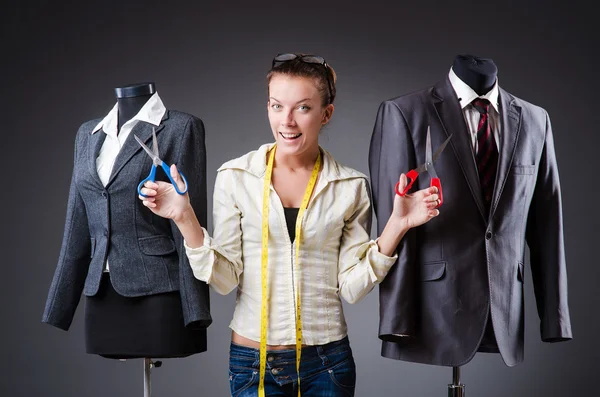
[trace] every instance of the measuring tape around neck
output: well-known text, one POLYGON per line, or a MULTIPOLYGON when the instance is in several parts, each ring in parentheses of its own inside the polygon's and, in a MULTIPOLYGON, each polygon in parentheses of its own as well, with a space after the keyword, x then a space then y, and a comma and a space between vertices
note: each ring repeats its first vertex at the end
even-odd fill
MULTIPOLYGON (((262 225, 261 277, 262 298, 261 303, 261 332, 260 341, 259 390, 259 397, 265 397, 264 386, 264 379, 266 367, 266 353, 268 318, 268 306, 269 302, 268 285, 268 247, 269 225, 269 205, 270 189, 276 145, 274 145, 268 154, 268 159, 263 192, 262 225)), ((321 164, 321 156, 320 150, 316 161, 297 216, 295 229, 296 237, 295 261, 297 270, 296 303, 296 364, 298 380, 298 396, 300 397, 300 376, 299 371, 300 367, 302 340, 302 332, 301 311, 300 290, 301 282, 299 262, 299 256, 301 241, 301 228, 303 216, 315 186, 321 164)))

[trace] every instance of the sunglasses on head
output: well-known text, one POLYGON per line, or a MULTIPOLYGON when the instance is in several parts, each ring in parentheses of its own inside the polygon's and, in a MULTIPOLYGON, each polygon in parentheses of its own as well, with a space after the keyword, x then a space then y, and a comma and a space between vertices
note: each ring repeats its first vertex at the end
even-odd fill
POLYGON ((324 58, 319 56, 313 55, 300 55, 292 53, 282 53, 284 54, 279 54, 273 59, 272 64, 272 68, 279 66, 284 63, 297 59, 305 63, 321 65, 325 68, 326 77, 328 85, 330 103, 332 103, 334 98, 333 92, 333 88, 328 69, 328 65, 324 58))

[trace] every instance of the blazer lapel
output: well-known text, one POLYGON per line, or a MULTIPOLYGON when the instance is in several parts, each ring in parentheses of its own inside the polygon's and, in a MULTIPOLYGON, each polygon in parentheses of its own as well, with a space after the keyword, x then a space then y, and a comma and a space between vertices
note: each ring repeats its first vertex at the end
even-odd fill
POLYGON ((98 156, 102 146, 106 138, 106 133, 100 130, 90 135, 89 141, 88 154, 88 162, 89 170, 93 178, 97 183, 100 187, 103 187, 102 181, 100 179, 97 169, 96 160, 98 156))
POLYGON ((473 152, 472 145, 462 111, 453 89, 447 77, 445 80, 435 85, 433 91, 434 101, 434 105, 441 123, 448 137, 452 133, 452 138, 449 143, 455 154, 483 219, 486 220, 484 206, 475 158, 473 152))
POLYGON ((152 128, 154 127, 158 137, 159 132, 164 128, 164 122, 168 117, 168 111, 166 111, 159 126, 153 126, 153 125, 142 121, 138 122, 125 141, 115 160, 107 186, 108 187, 114 180, 118 174, 132 157, 138 152, 142 150, 142 148, 135 139, 133 135, 136 135, 152 150, 152 128))
POLYGON ((512 164, 520 132, 521 124, 521 108, 515 105, 514 101, 508 93, 500 88, 500 99, 501 135, 499 155, 499 160, 492 203, 492 207, 490 211, 490 216, 492 216, 496 208, 512 164))

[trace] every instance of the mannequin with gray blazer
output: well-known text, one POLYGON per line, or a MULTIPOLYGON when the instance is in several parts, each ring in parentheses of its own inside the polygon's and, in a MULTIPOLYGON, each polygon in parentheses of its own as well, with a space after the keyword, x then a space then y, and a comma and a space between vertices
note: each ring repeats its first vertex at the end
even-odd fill
MULTIPOLYGON (((530 263, 540 322, 541 339, 547 343, 572 339, 568 302, 560 184, 552 130, 548 114, 544 109, 523 100, 498 87, 498 106, 501 141, 494 190, 489 211, 484 204, 471 137, 461 105, 448 76, 434 86, 381 102, 369 147, 369 166, 378 233, 382 231, 392 211, 395 184, 400 173, 408 171, 425 162, 426 133, 430 126, 432 147, 436 148, 452 134, 452 138, 435 165, 445 193, 439 216, 430 222, 408 232, 397 248, 399 259, 379 287, 380 309, 379 336, 382 341, 382 356, 394 359, 436 365, 458 367, 470 361, 478 351, 491 351, 481 348, 486 335, 509 367, 523 361, 524 343, 524 296, 523 289, 525 246, 530 248, 530 263)), ((496 68, 492 61, 470 56, 456 58, 453 68, 454 73, 481 97, 496 84, 496 68)), ((429 174, 416 180, 414 190, 429 186, 429 174)))
MULTIPOLYGON (((62 246, 46 304, 42 321, 65 330, 69 328, 82 293, 86 296, 85 321, 86 352, 110 358, 182 357, 206 351, 206 328, 211 322, 208 286, 193 276, 183 245, 183 238, 171 222, 154 215, 138 201, 136 187, 148 174, 152 165, 151 160, 134 138, 134 133, 151 148, 153 127, 156 132, 161 158, 166 162, 176 164, 188 178, 190 200, 202 221, 206 223, 206 191, 204 129, 202 121, 195 116, 163 108, 164 113, 157 126, 139 119, 124 141, 114 161, 108 182, 104 184, 98 176, 96 161, 108 136, 102 129, 96 130, 102 118, 83 123, 76 136, 75 159, 62 246)), ((141 83, 116 88, 117 134, 127 121, 135 117, 156 93, 154 83, 141 83)), ((166 176, 159 170, 157 180, 166 180, 166 176)))

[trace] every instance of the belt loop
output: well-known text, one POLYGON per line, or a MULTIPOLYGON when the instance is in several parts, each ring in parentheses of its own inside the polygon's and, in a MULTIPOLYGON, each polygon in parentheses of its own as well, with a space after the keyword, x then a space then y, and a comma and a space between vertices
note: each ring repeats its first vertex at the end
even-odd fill
POLYGON ((260 350, 258 349, 254 349, 253 347, 252 351, 253 350, 255 358, 255 362, 253 364, 253 368, 259 368, 260 364, 260 350))
POLYGON ((324 352, 324 350, 323 345, 317 345, 316 348, 318 356, 321 358, 322 362, 323 365, 325 366, 329 364, 329 360, 327 356, 324 352))

